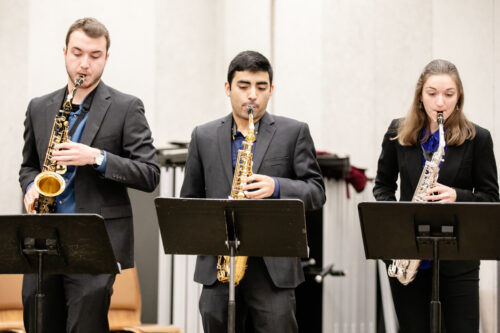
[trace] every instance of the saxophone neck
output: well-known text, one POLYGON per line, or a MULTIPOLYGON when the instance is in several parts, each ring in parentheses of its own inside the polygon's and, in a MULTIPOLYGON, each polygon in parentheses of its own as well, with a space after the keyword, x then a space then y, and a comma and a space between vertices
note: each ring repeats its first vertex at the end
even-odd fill
POLYGON ((248 133, 246 137, 245 136, 245 141, 252 143, 255 141, 255 130, 254 119, 253 115, 254 111, 253 106, 248 106, 247 111, 248 109, 249 126, 248 133))
POLYGON ((438 149, 443 150, 443 152, 446 145, 445 137, 444 124, 444 119, 443 112, 438 112, 437 123, 438 121, 439 135, 439 145, 438 149))
POLYGON ((72 109, 72 102, 75 96, 76 92, 84 81, 85 80, 85 76, 81 75, 75 81, 73 85, 73 87, 66 97, 66 99, 63 105, 63 110, 67 111, 71 111, 72 109))
POLYGON ((437 121, 439 125, 443 125, 444 123, 444 117, 443 112, 438 112, 437 115, 437 121))

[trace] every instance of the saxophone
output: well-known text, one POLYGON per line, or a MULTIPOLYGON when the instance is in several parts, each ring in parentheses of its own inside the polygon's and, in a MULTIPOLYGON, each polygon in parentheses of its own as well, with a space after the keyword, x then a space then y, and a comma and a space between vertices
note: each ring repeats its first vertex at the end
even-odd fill
MULTIPOLYGON (((242 187, 246 184, 246 178, 252 175, 252 156, 253 158, 252 148, 255 141, 253 114, 253 107, 248 105, 249 129, 248 133, 243 142, 243 148, 238 151, 230 196, 230 198, 239 200, 247 199, 242 187)), ((221 282, 229 282, 230 276, 230 256, 219 256, 217 264, 217 279, 221 282)), ((234 274, 235 282, 236 286, 244 276, 248 257, 246 256, 235 256, 235 270, 234 274)))
MULTIPOLYGON (((442 161, 445 150, 445 141, 443 125, 444 122, 443 113, 438 111, 439 139, 439 144, 438 148, 430 161, 426 161, 412 200, 412 202, 427 202, 423 199, 427 194, 427 189, 434 187, 437 181, 439 170, 439 166, 442 161)), ((403 285, 407 285, 415 279, 421 260, 409 259, 394 259, 392 263, 388 268, 388 275, 391 277, 396 277, 403 285)))
POLYGON ((36 176, 33 184, 39 193, 39 196, 32 205, 31 213, 39 213, 43 214, 55 212, 56 204, 56 196, 60 195, 65 190, 66 182, 62 176, 67 170, 67 166, 59 165, 55 162, 51 160, 55 145, 68 141, 68 134, 69 124, 68 117, 71 110, 72 112, 72 101, 76 91, 84 81, 85 76, 79 76, 75 81, 73 89, 67 96, 65 101, 55 117, 44 162, 41 173, 36 176))

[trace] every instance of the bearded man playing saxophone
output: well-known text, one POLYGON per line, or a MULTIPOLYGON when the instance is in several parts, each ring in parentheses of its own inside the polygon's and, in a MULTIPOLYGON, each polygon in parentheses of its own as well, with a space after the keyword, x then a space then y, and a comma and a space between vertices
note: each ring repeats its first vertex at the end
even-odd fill
MULTIPOLYGON (((155 161, 155 151, 149 127, 145 117, 143 103, 136 97, 122 93, 108 86, 100 80, 109 55, 110 40, 108 31, 102 23, 92 18, 83 18, 74 22, 67 32, 66 45, 63 50, 69 83, 62 89, 32 100, 26 112, 23 155, 23 160, 20 171, 20 184, 25 195, 24 200, 26 210, 30 211, 33 201, 39 196, 33 181, 40 172, 45 158, 51 130, 55 116, 65 99, 65 94, 72 91, 76 77, 84 76, 84 80, 74 96, 72 110, 69 116, 69 129, 73 131, 70 141, 58 144, 54 148, 52 160, 68 167, 65 174, 66 188, 56 199, 56 213, 95 213, 103 216, 116 258, 123 269, 134 266, 132 212, 126 187, 152 192, 159 183, 160 170, 155 161)), ((65 275, 45 275, 43 282, 46 302, 45 306, 52 311, 43 319, 45 332, 100 333, 109 332, 107 316, 115 274, 90 275, 86 274, 65 275)), ((25 328, 28 333, 34 331, 31 325, 37 282, 36 275, 25 275, 23 283, 23 299, 25 328)))

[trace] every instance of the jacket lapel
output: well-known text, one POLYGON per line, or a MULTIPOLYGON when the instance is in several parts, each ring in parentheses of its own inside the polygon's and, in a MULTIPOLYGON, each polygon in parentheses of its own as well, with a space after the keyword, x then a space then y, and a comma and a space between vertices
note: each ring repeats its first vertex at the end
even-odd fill
POLYGON ((111 103, 110 99, 110 95, 109 88, 101 81, 96 88, 97 90, 94 97, 88 116, 82 136, 80 142, 87 145, 91 145, 99 129, 109 107, 111 103))
POLYGON ((252 166, 253 173, 258 173, 260 166, 269 147, 271 141, 275 133, 276 129, 274 117, 267 112, 266 112, 260 121, 259 130, 255 144, 255 148, 253 158, 253 168, 252 166))
POLYGON ((231 143, 231 134, 232 118, 232 114, 230 114, 224 118, 221 123, 217 130, 217 138, 219 153, 221 160, 221 164, 229 184, 232 184, 233 173, 232 166, 231 143))
MULTIPOLYGON (((457 175, 464 156, 464 149, 460 149, 456 146, 448 146, 446 150, 443 163, 439 171, 438 182, 445 185, 453 183, 455 178, 457 175)), ((419 143, 418 145, 403 148, 405 152, 405 160, 407 171, 408 169, 412 188, 416 188, 422 172, 422 152, 419 143)))
POLYGON ((411 184, 411 188, 416 188, 418 184, 419 179, 423 169, 422 166, 422 152, 419 144, 412 146, 404 146, 403 151, 405 152, 405 156, 404 161, 406 170, 408 170, 409 179, 411 184))
POLYGON ((445 153, 444 158, 444 162, 443 162, 439 173, 438 182, 444 185, 453 184, 463 160, 465 149, 458 149, 461 147, 455 146, 448 146, 445 153))

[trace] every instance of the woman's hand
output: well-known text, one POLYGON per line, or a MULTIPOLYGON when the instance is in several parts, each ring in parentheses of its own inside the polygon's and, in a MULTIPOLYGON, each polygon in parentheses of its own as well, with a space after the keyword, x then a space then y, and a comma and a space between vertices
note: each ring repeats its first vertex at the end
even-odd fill
POLYGON ((427 196, 424 197, 424 200, 428 201, 445 203, 448 202, 455 202, 457 194, 455 189, 438 183, 435 183, 437 184, 433 187, 427 190, 427 196))

